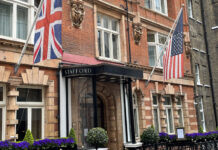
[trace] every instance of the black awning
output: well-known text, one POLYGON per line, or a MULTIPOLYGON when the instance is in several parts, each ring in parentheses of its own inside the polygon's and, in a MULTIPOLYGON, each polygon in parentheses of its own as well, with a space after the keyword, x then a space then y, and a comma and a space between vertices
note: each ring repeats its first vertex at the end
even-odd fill
POLYGON ((87 76, 94 75, 107 75, 131 78, 142 79, 143 77, 143 71, 138 69, 125 66, 114 65, 108 64, 102 64, 98 65, 90 65, 74 66, 66 67, 62 68, 62 76, 65 77, 87 76))

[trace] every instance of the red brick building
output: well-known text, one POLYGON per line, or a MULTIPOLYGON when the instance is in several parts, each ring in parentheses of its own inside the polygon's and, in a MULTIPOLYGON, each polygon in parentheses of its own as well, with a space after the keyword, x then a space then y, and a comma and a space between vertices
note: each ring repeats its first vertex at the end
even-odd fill
MULTIPOLYGON (((175 1, 171 0, 154 1, 150 0, 133 0, 128 2, 128 15, 129 19, 127 24, 127 19, 126 2, 118 0, 106 0, 102 1, 98 0, 85 0, 83 1, 63 1, 63 44, 64 52, 62 68, 62 75, 60 88, 61 102, 67 102, 60 105, 60 112, 68 117, 67 122, 64 122, 65 118, 61 121, 61 136, 65 136, 66 131, 62 127, 67 126, 68 128, 73 127, 76 131, 79 146, 86 146, 85 138, 88 129, 96 125, 105 128, 109 135, 109 145, 110 149, 121 149, 125 143, 140 142, 140 135, 144 129, 152 125, 160 132, 176 133, 176 127, 184 127, 188 133, 197 131, 197 123, 194 102, 193 85, 194 87, 193 76, 191 70, 190 59, 186 48, 184 45, 184 67, 185 77, 182 79, 164 81, 162 74, 162 62, 160 61, 156 70, 147 88, 145 84, 157 58, 160 49, 163 45, 178 13, 183 4, 186 6, 186 2, 182 0, 175 1), (136 75, 138 69, 143 71, 143 78, 135 75, 131 76, 128 71, 132 72, 136 75), (127 74, 118 73, 114 65, 121 69, 126 68, 130 70, 125 70, 127 74), (129 25, 129 38, 128 35, 128 23, 129 25), (68 95, 64 97, 66 90, 68 95), (134 117, 131 119, 131 112, 134 117), (129 83, 132 83, 130 88, 129 83), (68 107, 63 107, 67 104, 68 107), (102 69, 105 71, 98 71, 102 69), (70 111, 65 112, 66 109, 70 111)), ((184 41, 189 43, 189 32, 186 9, 184 6, 184 41)))
MULTIPOLYGON (((35 138, 66 136, 72 126, 76 132, 79 147, 86 147, 86 136, 88 129, 99 125, 107 130, 109 137, 108 147, 113 150, 121 149, 126 143, 140 142, 140 135, 144 129, 152 125, 160 132, 176 133, 176 127, 185 127, 185 132, 197 132, 197 125, 193 89, 194 85, 189 56, 184 46, 184 61, 185 77, 182 79, 163 81, 161 60, 148 86, 144 86, 147 80, 161 48, 182 5, 186 5, 185 0, 134 0, 128 1, 128 23, 127 19, 126 2, 121 0, 63 0, 62 42, 64 51, 63 60, 48 60, 32 66, 33 38, 24 57, 18 73, 14 75, 13 66, 17 61, 26 38, 25 34, 20 34, 18 30, 29 28, 35 10, 39 1, 17 0, 0 0, 0 16, 6 16, 4 21, 11 25, 10 27, 0 23, 0 120, 1 139, 22 138, 26 129, 31 129, 35 138), (18 26, 17 21, 20 21, 23 26, 18 26)), ((186 7, 184 7, 184 22, 185 42, 189 42, 189 34, 186 7)))

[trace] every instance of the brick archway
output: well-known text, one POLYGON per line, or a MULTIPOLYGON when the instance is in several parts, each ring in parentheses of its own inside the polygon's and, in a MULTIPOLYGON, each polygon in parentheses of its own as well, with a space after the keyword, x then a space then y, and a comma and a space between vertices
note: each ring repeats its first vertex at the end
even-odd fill
POLYGON ((117 121, 117 113, 116 106, 115 97, 111 91, 106 85, 99 83, 97 85, 97 93, 98 97, 100 97, 104 104, 104 108, 105 112, 104 117, 105 115, 105 119, 106 127, 105 125, 108 134, 109 140, 108 147, 111 149, 118 149, 118 140, 117 121))

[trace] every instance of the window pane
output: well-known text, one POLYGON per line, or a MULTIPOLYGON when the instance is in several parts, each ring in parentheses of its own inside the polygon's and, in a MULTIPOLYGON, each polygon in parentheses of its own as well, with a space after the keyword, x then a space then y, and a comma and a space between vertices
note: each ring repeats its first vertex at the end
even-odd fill
POLYGON ((34 3, 35 6, 38 7, 40 3, 41 0, 35 0, 34 3))
POLYGON ((108 19, 109 18, 103 17, 103 22, 104 28, 109 28, 109 23, 108 19))
POLYGON ((179 126, 182 127, 183 125, 183 120, 182 113, 182 109, 180 109, 178 110, 179 120, 179 126))
POLYGON ((29 9, 18 6, 17 9, 17 38, 24 39, 26 39, 27 35, 27 20, 28 10, 29 9))
POLYGON ((171 105, 171 102, 170 97, 164 97, 165 101, 164 100, 164 105, 171 105))
POLYGON ((165 10, 165 0, 161 0, 161 11, 162 13, 166 13, 165 10))
POLYGON ((109 34, 105 32, 104 33, 104 41, 105 53, 105 57, 109 57, 108 58, 110 57, 109 52, 109 34))
POLYGON ((156 61, 156 46, 150 46, 149 44, 148 48, 149 54, 149 64, 150 66, 154 66, 156 61))
POLYGON ((0 101, 3 101, 3 87, 0 87, 0 101))
POLYGON ((27 2, 29 0, 21 0, 19 1, 27 2))
POLYGON ((17 97, 17 101, 20 102, 42 102, 42 91, 41 89, 37 89, 21 88, 16 89, 19 91, 19 96, 17 97))
POLYGON ((162 35, 159 35, 158 38, 158 42, 161 44, 165 44, 166 40, 167 37, 162 35))
POLYGON ((159 119, 157 118, 159 118, 158 114, 158 110, 156 109, 154 109, 154 123, 155 129, 158 133, 159 131, 159 119))
POLYGON ((145 7, 150 9, 151 7, 151 0, 145 0, 145 7))
POLYGON ((156 6, 156 10, 160 11, 161 9, 161 2, 160 1, 162 0, 155 0, 156 6))
POLYGON ((164 110, 164 115, 166 116, 165 123, 167 125, 167 129, 166 127, 167 130, 167 134, 169 132, 169 128, 168 123, 169 120, 168 119, 167 108, 165 112, 164 110))
POLYGON ((27 109, 25 108, 19 108, 21 109, 17 110, 17 117, 16 115, 18 122, 18 124, 16 126, 16 132, 18 135, 18 139, 16 140, 21 141, 22 141, 25 135, 25 133, 27 129, 27 109))
POLYGON ((112 34, 112 38, 113 48, 113 57, 114 59, 118 59, 118 35, 116 35, 112 34))
POLYGON ((177 105, 182 105, 182 103, 181 98, 177 98, 177 105))
POLYGON ((188 15, 189 17, 193 17, 192 14, 192 4, 191 0, 188 0, 188 15))
POLYGON ((101 35, 101 31, 98 31, 98 46, 99 52, 99 56, 102 56, 102 47, 101 42, 102 38, 101 35))
POLYGON ((112 20, 112 30, 117 31, 117 24, 118 24, 116 20, 112 20))
POLYGON ((0 1, 0 35, 8 36, 12 36, 12 32, 11 34, 12 28, 12 6, 8 4, 2 3, 0 1))
POLYGON ((159 55, 161 55, 159 60, 160 64, 160 67, 163 67, 163 55, 164 55, 163 51, 163 47, 161 46, 159 46, 158 50, 159 48, 159 53, 158 51, 159 55))
POLYGON ((169 117, 168 116, 169 120, 169 127, 170 133, 173 133, 174 132, 173 127, 173 123, 172 110, 170 109, 168 109, 168 113, 169 117))
POLYGON ((3 124, 2 115, 2 108, 0 108, 0 140, 2 140, 2 122, 3 124))
POLYGON ((138 117, 137 113, 137 109, 134 109, 133 113, 134 111, 134 121, 135 135, 136 137, 140 137, 139 136, 138 133, 139 135, 138 130, 138 122, 137 121, 138 117))
POLYGON ((97 17, 97 25, 100 26, 101 26, 101 16, 99 14, 97 17))
POLYGON ((147 36, 147 41, 150 42, 155 42, 155 35, 151 33, 148 33, 147 36))
POLYGON ((153 105, 157 105, 158 104, 157 101, 157 96, 153 96, 153 105))
POLYGON ((42 126, 41 127, 42 123, 42 113, 41 109, 32 109, 32 134, 34 138, 35 139, 39 139, 41 138, 42 126))

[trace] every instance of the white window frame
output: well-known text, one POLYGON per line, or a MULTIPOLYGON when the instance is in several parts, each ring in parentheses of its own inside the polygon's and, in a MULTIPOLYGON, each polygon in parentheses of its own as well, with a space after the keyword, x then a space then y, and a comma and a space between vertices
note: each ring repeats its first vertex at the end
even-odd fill
POLYGON ((0 101, 0 107, 2 110, 2 135, 1 136, 2 140, 5 140, 5 136, 6 132, 5 133, 6 129, 6 97, 7 99, 6 94, 6 85, 5 84, 1 84, 0 82, 0 87, 3 87, 3 101, 0 101))
POLYGON ((188 4, 187 3, 188 16, 189 18, 193 18, 192 4, 192 0, 187 0, 188 4))
MULTIPOLYGON (((165 13, 164 13, 161 11, 156 9, 156 0, 150 0, 151 5, 150 8, 146 7, 145 2, 145 0, 144 1, 144 5, 146 8, 151 9, 163 15, 168 16, 168 9, 167 4, 167 0, 162 0, 160 1, 164 1, 164 8, 165 6, 164 10, 165 8, 165 13)), ((160 7, 162 7, 161 4, 160 7)))
MULTIPOLYGON (((178 108, 177 113, 180 109, 181 110, 182 120, 182 127, 184 127, 184 119, 183 110, 182 97, 177 97, 178 102, 180 99, 181 103, 182 104, 177 104, 176 102, 177 110, 178 108)), ((179 115, 179 114, 178 113, 178 115, 179 115)))
POLYGON ((196 84, 198 85, 202 85, 200 79, 200 71, 199 64, 195 64, 195 72, 196 84))
POLYGON ((45 93, 44 88, 39 86, 20 86, 17 88, 25 88, 29 89, 27 88, 34 89, 41 89, 42 91, 42 102, 16 102, 19 107, 19 108, 23 108, 27 109, 27 130, 28 128, 31 132, 32 124, 31 125, 32 120, 32 109, 36 108, 37 109, 41 109, 41 114, 42 122, 41 127, 42 131, 41 136, 43 137, 41 137, 43 140, 44 136, 44 126, 45 122, 44 124, 45 119, 44 121, 45 117, 44 119, 45 113, 44 98, 45 93))
MULTIPOLYGON (((150 34, 154 34, 154 40, 156 41, 152 42, 148 42, 148 55, 149 57, 149 46, 155 46, 155 56, 156 54, 155 59, 155 64, 157 60, 158 60, 157 68, 161 68, 162 69, 163 67, 162 65, 161 67, 161 57, 158 61, 159 56, 161 54, 162 48, 161 51, 159 51, 160 47, 165 45, 160 43, 159 42, 159 36, 161 36, 166 37, 166 41, 167 39, 167 35, 162 34, 158 32, 155 32, 149 31, 148 30, 147 35, 150 34)), ((150 64, 148 65, 152 67, 154 67, 150 65, 150 64)), ((146 40, 148 41, 148 39, 146 40)), ((163 57, 162 59, 163 61, 163 57)), ((163 66, 163 62, 162 63, 163 66)), ((163 53, 162 54, 163 56, 163 53)))
POLYGON ((174 134, 175 132, 174 121, 173 110, 172 106, 172 100, 171 96, 164 96, 165 99, 166 97, 170 98, 170 102, 171 104, 169 105, 165 105, 163 102, 163 104, 165 108, 166 116, 166 120, 167 124, 168 134, 174 134), (169 108, 171 110, 172 120, 173 127, 172 125, 173 129, 173 133, 172 131, 171 133, 169 127, 170 125, 169 119, 170 121, 168 113, 169 108))
MULTIPOLYGON (((139 125, 139 120, 138 107, 138 103, 137 94, 134 92, 133 96, 135 97, 135 102, 136 102, 135 104, 133 99, 133 114, 135 109, 136 111, 136 121, 135 119, 133 120, 137 122, 134 123, 137 124, 137 129, 139 130, 136 131, 135 129, 135 134, 137 132, 138 137, 137 135, 136 138, 139 139, 140 138, 139 125)), ((135 115, 134 116, 135 118, 135 115)))
POLYGON ((200 101, 200 107, 199 112, 202 113, 201 124, 204 132, 206 132, 206 126, 204 113, 204 109, 203 105, 204 107, 203 103, 203 99, 201 96, 200 101))
MULTIPOLYGON (((24 7, 28 9, 27 24, 27 35, 28 37, 28 33, 34 20, 34 14, 37 9, 34 5, 35 0, 27 0, 27 2, 26 2, 19 0, 2 0, 2 2, 12 5, 12 33, 11 37, 8 36, 0 35, 0 38, 16 41, 24 43, 27 41, 22 39, 17 38, 17 6, 19 6, 24 7)), ((32 32, 30 39, 30 44, 33 44, 34 40, 34 32, 32 32)))
POLYGON ((160 115, 159 106, 159 102, 158 95, 152 95, 152 106, 153 120, 153 124, 156 129, 155 123, 154 114, 154 109, 157 109, 157 111, 158 117, 157 115, 158 119, 157 117, 158 121, 158 132, 162 131, 161 130, 160 121, 160 115), (157 102, 156 106, 153 102, 154 101, 153 97, 156 97, 157 101, 157 102))
MULTIPOLYGON (((109 22, 109 27, 107 28, 102 27, 102 26, 98 26, 98 22, 97 25, 97 34, 98 36, 98 31, 101 31, 101 52, 102 56, 100 56, 100 53, 98 57, 101 59, 106 60, 118 62, 122 61, 121 60, 121 56, 120 39, 120 29, 119 24, 120 24, 118 19, 105 15, 104 15, 100 13, 99 14, 98 12, 97 17, 99 16, 101 20, 101 25, 103 24, 103 18, 107 18, 109 22), (105 53, 104 40, 104 34, 105 32, 109 33, 109 58, 107 57, 105 57, 105 53), (118 36, 117 43, 117 59, 114 59, 113 56, 113 47, 112 38, 112 34, 116 35, 118 36), (111 24, 112 26, 112 20, 118 21, 117 22, 117 27, 116 25, 117 31, 112 30, 111 24)), ((99 52, 99 48, 98 46, 98 50, 99 52)), ((98 19, 99 18, 95 19, 98 20, 98 19)), ((98 41, 97 42, 98 44, 98 41)))

